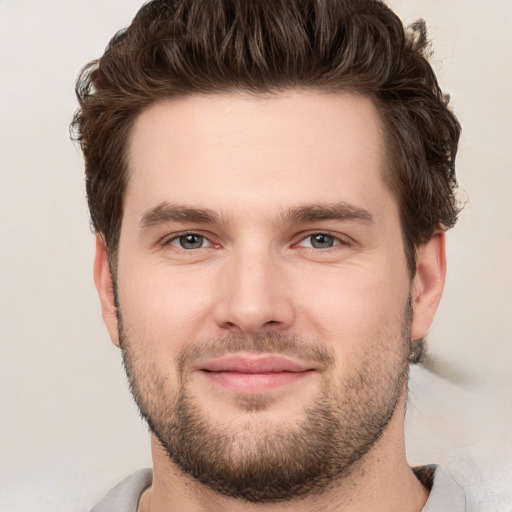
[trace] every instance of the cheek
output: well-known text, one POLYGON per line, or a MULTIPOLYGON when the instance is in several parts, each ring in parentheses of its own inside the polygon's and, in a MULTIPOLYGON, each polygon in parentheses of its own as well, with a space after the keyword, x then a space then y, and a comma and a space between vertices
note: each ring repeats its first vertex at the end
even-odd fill
POLYGON ((191 275, 190 272, 171 270, 166 267, 145 269, 140 267, 135 271, 126 272, 127 280, 120 273, 119 286, 119 296, 124 319, 133 337, 137 337, 151 343, 155 350, 176 353, 191 339, 197 339, 207 334, 203 331, 211 303, 207 276, 191 275))
POLYGON ((383 267, 376 266, 377 271, 373 272, 369 267, 353 266, 353 267, 335 268, 309 279, 303 280, 306 284, 302 293, 304 298, 300 303, 298 316, 304 319, 301 330, 306 335, 332 346, 340 365, 353 365, 369 347, 380 350, 393 344, 401 343, 402 326, 409 295, 409 285, 407 277, 404 273, 396 273, 388 268, 388 272, 383 272, 383 267))

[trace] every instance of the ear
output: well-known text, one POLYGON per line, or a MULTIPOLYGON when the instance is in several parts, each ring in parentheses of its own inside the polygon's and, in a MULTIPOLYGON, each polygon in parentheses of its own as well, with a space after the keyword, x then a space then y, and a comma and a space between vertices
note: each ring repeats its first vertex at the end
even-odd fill
POLYGON ((430 240, 417 248, 416 271, 412 287, 413 310, 412 333, 412 339, 416 340, 421 338, 426 334, 432 323, 440 301, 444 287, 446 271, 445 236, 444 232, 439 232, 433 236, 430 240))
POLYGON ((102 310, 102 316, 113 343, 119 347, 119 341, 118 326, 113 288, 113 281, 109 265, 107 248, 102 235, 96 235, 96 248, 94 264, 94 281, 100 299, 102 310))

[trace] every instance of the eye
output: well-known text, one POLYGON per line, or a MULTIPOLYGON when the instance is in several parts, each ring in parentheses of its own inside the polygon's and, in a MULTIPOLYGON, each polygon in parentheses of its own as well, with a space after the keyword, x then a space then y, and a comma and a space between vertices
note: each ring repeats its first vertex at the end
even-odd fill
POLYGON ((315 233, 308 236, 301 241, 298 245, 302 247, 311 247, 317 249, 328 249, 341 244, 341 241, 336 237, 326 233, 315 233))
POLYGON ((211 246, 211 243, 204 237, 195 233, 187 233, 176 237, 170 240, 168 244, 181 249, 188 250, 194 250, 202 248, 211 246))

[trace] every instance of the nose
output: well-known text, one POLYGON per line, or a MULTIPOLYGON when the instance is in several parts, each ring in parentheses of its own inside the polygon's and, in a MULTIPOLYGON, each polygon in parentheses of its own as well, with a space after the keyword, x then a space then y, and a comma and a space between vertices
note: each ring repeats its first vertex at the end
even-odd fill
POLYGON ((224 265, 219 277, 217 302, 215 308, 215 320, 218 326, 223 329, 248 335, 256 335, 271 331, 285 331, 293 324, 295 317, 295 312, 283 262, 269 250, 248 250, 235 252, 224 265))

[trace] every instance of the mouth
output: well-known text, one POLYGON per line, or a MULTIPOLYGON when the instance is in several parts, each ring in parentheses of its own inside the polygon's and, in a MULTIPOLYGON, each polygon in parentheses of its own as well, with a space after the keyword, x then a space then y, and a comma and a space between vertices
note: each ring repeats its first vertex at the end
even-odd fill
POLYGON ((317 372, 315 367, 283 356, 269 355, 242 355, 238 354, 207 361, 197 368, 211 383, 237 392, 250 393, 260 393, 278 388, 295 384, 317 372))

